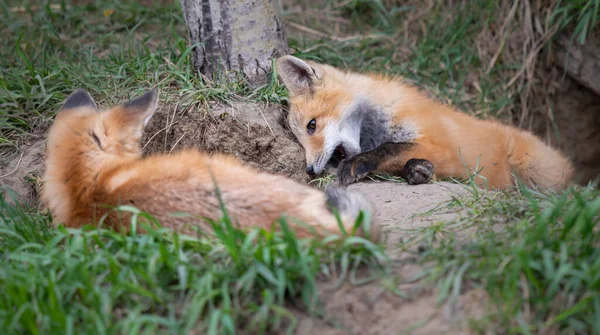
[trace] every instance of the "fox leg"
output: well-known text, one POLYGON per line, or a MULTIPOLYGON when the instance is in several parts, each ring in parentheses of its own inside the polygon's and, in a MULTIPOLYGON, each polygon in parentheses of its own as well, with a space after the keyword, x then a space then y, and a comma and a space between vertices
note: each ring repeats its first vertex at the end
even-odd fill
POLYGON ((423 184, 428 182, 434 175, 434 164, 428 160, 423 158, 428 157, 426 150, 422 145, 415 143, 394 143, 388 142, 374 149, 343 160, 340 164, 337 171, 337 179, 341 185, 346 185, 357 181, 363 178, 372 172, 383 173, 402 177, 410 184, 423 184))

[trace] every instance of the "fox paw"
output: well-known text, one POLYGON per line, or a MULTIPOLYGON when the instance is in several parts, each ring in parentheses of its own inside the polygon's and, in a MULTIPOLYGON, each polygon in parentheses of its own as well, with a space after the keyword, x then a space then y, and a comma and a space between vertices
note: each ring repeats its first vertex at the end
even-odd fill
POLYGON ((345 186, 349 184, 353 183, 367 176, 367 174, 375 170, 377 165, 375 161, 370 160, 364 156, 358 155, 341 161, 338 167, 337 174, 337 178, 341 186, 345 186))
POLYGON ((411 185, 424 184, 430 181, 434 174, 434 165, 427 160, 423 159, 410 159, 405 165, 402 177, 411 185))

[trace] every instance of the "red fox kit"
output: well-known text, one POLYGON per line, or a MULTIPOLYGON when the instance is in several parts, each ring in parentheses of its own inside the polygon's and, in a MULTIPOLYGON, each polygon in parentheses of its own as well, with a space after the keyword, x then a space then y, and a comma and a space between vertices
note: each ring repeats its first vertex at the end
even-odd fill
MULTIPOLYGON (((281 176, 262 173, 242 164, 232 157, 221 155, 207 155, 194 150, 186 150, 170 155, 157 155, 142 159, 140 145, 143 129, 155 111, 159 92, 155 89, 132 101, 105 111, 100 111, 87 91, 79 89, 67 97, 48 134, 46 169, 43 179, 42 199, 48 206, 55 220, 70 227, 96 223, 104 214, 106 224, 115 228, 127 230, 128 219, 106 206, 130 205, 151 214, 165 226, 184 232, 190 232, 190 217, 170 214, 183 212, 197 217, 195 223, 207 228, 207 223, 197 219, 205 218, 218 219, 222 214, 216 193, 215 182, 218 187, 225 207, 233 221, 246 228, 256 226, 268 228, 282 215, 299 220, 304 224, 289 223, 301 237, 311 235, 310 227, 320 234, 340 232, 337 220, 331 209, 336 208, 346 229, 350 231, 360 211, 373 212, 371 204, 359 194, 348 192, 340 188, 330 188, 325 193, 281 176)), ((371 223, 371 238, 378 238, 378 228, 371 223)))
POLYGON ((277 70, 290 94, 289 126, 306 151, 307 174, 321 174, 336 152, 342 154, 344 159, 338 164, 337 175, 340 184, 345 185, 359 180, 372 172, 402 176, 411 184, 427 183, 432 177, 445 178, 464 178, 477 171, 482 178, 475 178, 480 185, 485 183, 492 188, 506 188, 515 184, 513 173, 528 186, 553 189, 563 189, 569 182, 573 173, 573 168, 567 159, 530 133, 496 122, 480 120, 430 99, 423 93, 398 79, 375 75, 367 75, 342 71, 327 65, 304 61, 292 56, 285 56, 277 59, 277 70))

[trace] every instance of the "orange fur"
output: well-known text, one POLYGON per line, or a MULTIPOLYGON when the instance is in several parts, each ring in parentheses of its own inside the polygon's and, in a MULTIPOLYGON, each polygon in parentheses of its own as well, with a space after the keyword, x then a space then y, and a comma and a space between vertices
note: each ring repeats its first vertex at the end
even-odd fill
MULTIPOLYGON (((282 215, 292 218, 289 222, 301 237, 310 235, 310 227, 320 234, 340 232, 337 220, 328 207, 328 194, 281 176, 262 173, 244 165, 233 157, 222 155, 209 155, 193 150, 186 150, 169 155, 156 155, 142 159, 140 147, 143 125, 153 113, 158 98, 155 90, 141 98, 106 111, 98 111, 90 101, 74 106, 69 100, 85 100, 81 89, 65 102, 65 107, 57 115, 48 135, 46 169, 43 179, 42 199, 48 206, 55 220, 69 227, 78 227, 85 224, 95 224, 104 215, 106 225, 119 229, 129 230, 130 215, 112 210, 114 206, 131 205, 154 216, 163 225, 188 234, 196 224, 207 230, 208 226, 203 218, 218 219, 222 216, 215 186, 219 188, 222 200, 231 218, 244 228, 261 227, 268 229, 282 215), (192 216, 173 215, 184 212, 192 216), (304 224, 295 224, 299 220, 304 224)), ((345 230, 352 228, 359 210, 372 211, 371 205, 356 193, 344 193, 345 201, 354 200, 355 208, 339 209, 345 230)), ((373 238, 377 237, 377 226, 373 225, 373 238)))
MULTIPOLYGON (((405 83, 399 78, 345 72, 327 65, 303 61, 291 56, 285 56, 277 60, 278 71, 290 92, 290 107, 289 120, 290 126, 305 149, 308 165, 314 164, 326 149, 323 144, 328 137, 341 136, 336 132, 351 121, 348 110, 358 102, 373 106, 371 113, 380 113, 382 118, 389 120, 389 130, 402 128, 415 133, 409 142, 416 144, 414 148, 378 165, 377 172, 399 171, 410 158, 426 159, 434 164, 436 178, 463 178, 480 169, 478 183, 483 184, 485 179, 490 187, 503 189, 515 184, 512 172, 529 186, 554 189, 564 189, 573 176, 573 168, 568 159, 528 132, 498 122, 477 119, 427 97, 424 93, 405 83), (313 135, 307 134, 305 125, 312 119, 316 120, 317 128, 313 135)), ((365 135, 361 132, 352 134, 358 138, 365 135)))

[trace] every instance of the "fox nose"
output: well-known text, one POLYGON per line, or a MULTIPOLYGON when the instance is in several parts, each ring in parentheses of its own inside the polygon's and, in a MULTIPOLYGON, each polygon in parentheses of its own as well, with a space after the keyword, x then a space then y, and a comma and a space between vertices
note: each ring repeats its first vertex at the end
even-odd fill
POLYGON ((308 166, 307 165, 306 172, 307 174, 311 176, 314 176, 315 174, 314 170, 312 165, 308 166))

